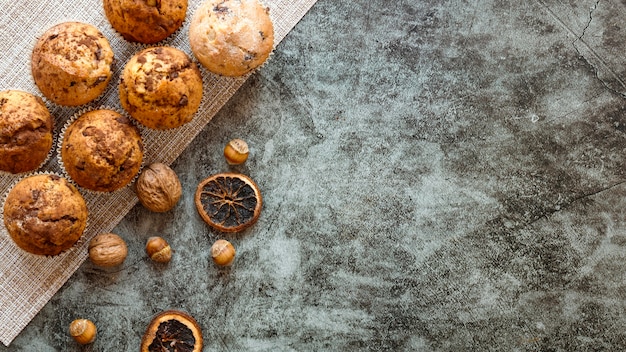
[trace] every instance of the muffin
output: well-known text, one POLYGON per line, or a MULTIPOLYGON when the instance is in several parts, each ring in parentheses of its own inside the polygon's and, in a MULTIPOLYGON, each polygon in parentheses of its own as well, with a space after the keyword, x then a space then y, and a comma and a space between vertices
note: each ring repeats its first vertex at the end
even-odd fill
POLYGON ((108 41, 98 29, 92 25, 75 22, 65 22, 52 27, 42 35, 36 43, 32 53, 31 64, 32 75, 37 86, 46 98, 59 105, 68 106, 76 106, 85 104, 99 97, 105 90, 112 76, 111 67, 115 56, 108 41))
POLYGON ((4 223, 11 238, 22 249, 33 254, 40 255, 54 256, 72 247, 82 235, 87 223, 88 209, 82 196, 76 188, 64 178, 52 174, 28 176, 27 177, 19 181, 8 193, 4 206, 4 223))
POLYGON ((179 29, 185 19, 187 8, 187 0, 103 0, 103 3, 106 16, 114 29, 120 33, 128 41, 150 44, 156 43, 165 39, 179 29))
POLYGON ((26 92, 14 90, 0 91, 0 170, 12 173, 20 173, 35 170, 46 160, 52 146, 53 138, 52 134, 53 124, 52 116, 41 98, 26 92))
POLYGON ((202 77, 197 65, 183 52, 173 47, 151 47, 143 50, 135 54, 126 65, 122 73, 119 85, 119 92, 121 105, 133 118, 148 128, 162 130, 175 128, 191 121, 202 100, 202 77))
POLYGON ((68 126, 63 133, 60 156, 63 167, 72 180, 80 186, 89 190, 103 192, 112 192, 129 184, 138 173, 142 163, 143 155, 143 144, 138 128, 126 117, 112 110, 101 109, 87 112, 80 116, 68 126))
POLYGON ((192 51, 200 63, 213 73, 226 76, 242 76, 262 65, 267 59, 273 49, 274 36, 273 25, 269 15, 269 8, 263 7, 258 0, 206 0, 195 13, 190 24, 189 38, 192 51))

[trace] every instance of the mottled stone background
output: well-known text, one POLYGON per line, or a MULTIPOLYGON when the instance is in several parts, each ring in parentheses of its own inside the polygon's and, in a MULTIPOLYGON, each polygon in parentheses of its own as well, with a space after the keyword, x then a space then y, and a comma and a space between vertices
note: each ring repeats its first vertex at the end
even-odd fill
POLYGON ((135 351, 152 314, 175 307, 193 314, 203 327, 208 351, 626 351, 626 168, 626 0, 456 0, 344 1, 320 0, 276 50, 269 63, 256 73, 174 164, 184 186, 183 199, 173 211, 163 214, 151 213, 139 205, 115 229, 129 244, 129 257, 121 268, 103 271, 87 261, 8 348, 0 346, 1 351, 135 351), (197 183, 211 174, 229 170, 221 154, 224 143, 235 136, 247 140, 252 150, 247 166, 236 169, 252 176, 262 188, 265 204, 259 223, 239 235, 222 235, 211 230, 198 216, 192 199, 197 183), (144 256, 143 245, 152 234, 166 237, 175 249, 174 260, 167 266, 154 265, 144 256), (239 252, 235 264, 228 270, 216 269, 207 257, 210 244, 221 236, 232 241, 239 252), (67 325, 76 317, 91 318, 99 327, 98 340, 83 350, 67 335, 67 325))

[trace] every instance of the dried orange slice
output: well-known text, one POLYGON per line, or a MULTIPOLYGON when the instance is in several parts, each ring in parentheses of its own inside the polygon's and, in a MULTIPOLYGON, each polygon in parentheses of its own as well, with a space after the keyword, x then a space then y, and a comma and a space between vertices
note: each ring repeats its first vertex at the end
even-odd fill
POLYGON ((183 312, 175 310, 167 310, 154 317, 150 323, 142 339, 140 352, 198 352, 202 351, 203 345, 203 339, 201 329, 195 319, 189 315, 183 312))
POLYGON ((221 173, 209 177, 199 183, 195 196, 195 203, 198 211, 203 220, 218 231, 227 232, 236 232, 244 230, 256 222, 260 214, 262 203, 262 199, 260 191, 256 183, 249 177, 245 175, 236 173, 221 173))

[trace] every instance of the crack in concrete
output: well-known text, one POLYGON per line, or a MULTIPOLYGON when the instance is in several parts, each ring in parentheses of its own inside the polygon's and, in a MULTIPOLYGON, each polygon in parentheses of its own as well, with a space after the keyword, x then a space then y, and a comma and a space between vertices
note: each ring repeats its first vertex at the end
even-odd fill
POLYGON ((586 30, 590 27, 591 23, 593 20, 593 13, 597 8, 599 4, 600 0, 597 0, 595 4, 590 8, 589 13, 589 19, 586 24, 582 31, 582 34, 575 39, 572 43, 574 46, 577 41, 582 41, 582 38, 585 34, 586 30))
POLYGON ((515 227, 509 230, 518 231, 524 229, 526 229, 542 219, 566 210, 575 203, 587 198, 594 196, 621 186, 626 184, 626 180, 622 180, 617 182, 606 187, 603 187, 597 190, 577 196, 565 202, 556 204, 551 209, 547 209, 528 221, 515 227))
POLYGON ((610 74, 614 77, 614 78, 622 87, 626 88, 626 83, 619 78, 619 77, 593 48, 583 40, 583 38, 591 24, 593 20, 593 13, 597 8, 601 0, 597 0, 594 6, 591 7, 589 11, 589 19, 582 31, 581 35, 576 38, 572 43, 573 46, 580 58, 582 58, 592 69, 596 78, 610 91, 626 99, 626 93, 621 92, 609 85, 610 84, 600 77, 600 71, 596 64, 595 64, 581 52, 577 45, 577 42, 581 42, 586 49, 593 55, 606 70, 610 74))
POLYGON ((613 184, 590 193, 584 194, 581 195, 572 199, 566 206, 567 207, 574 203, 579 201, 599 194, 613 189, 621 186, 624 184, 626 184, 626 180, 622 180, 613 184))
POLYGON ((626 92, 621 92, 615 88, 611 87, 608 82, 601 78, 600 75, 599 65, 603 66, 604 70, 603 71, 608 73, 618 84, 626 90, 626 82, 623 81, 615 71, 611 69, 607 63, 602 58, 583 38, 590 27, 593 20, 593 14, 597 9, 601 0, 596 0, 595 4, 590 7, 588 20, 580 35, 577 35, 573 29, 556 15, 556 13, 542 0, 536 0, 552 18, 562 26, 574 39, 571 43, 578 56, 591 68, 596 79, 609 91, 623 98, 626 98, 626 92), (578 46, 582 44, 582 47, 592 55, 599 62, 595 65, 581 50, 578 46))

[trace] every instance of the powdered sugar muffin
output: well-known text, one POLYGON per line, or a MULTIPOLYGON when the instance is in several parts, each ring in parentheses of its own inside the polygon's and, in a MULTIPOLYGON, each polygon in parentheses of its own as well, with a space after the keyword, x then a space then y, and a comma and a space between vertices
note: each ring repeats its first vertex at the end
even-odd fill
POLYGON ((31 65, 32 74, 36 84, 46 98, 57 104, 67 106, 76 106, 85 104, 100 96, 106 88, 111 78, 112 73, 111 68, 114 58, 114 54, 107 39, 97 28, 89 24, 74 22, 65 22, 52 27, 39 38, 32 52, 31 65))
POLYGON ((185 18, 188 4, 187 0, 103 0, 103 3, 106 16, 114 29, 120 33, 128 41, 150 44, 156 43, 165 39, 176 31, 182 24, 185 18))
POLYGON ((138 128, 132 124, 128 118, 112 110, 101 109, 87 112, 83 114, 70 124, 63 133, 61 144, 61 159, 63 167, 72 180, 82 187, 93 191, 112 192, 125 186, 131 182, 138 173, 141 167, 143 156, 143 144, 138 128))
POLYGON ((4 206, 4 223, 10 236, 17 246, 32 254, 53 256, 69 249, 77 242, 82 235, 87 223, 88 209, 82 196, 76 188, 64 178, 51 174, 41 174, 27 177, 21 180, 9 191, 4 206))
POLYGON ((41 98, 26 92, 15 90, 0 91, 0 170, 12 173, 20 173, 35 170, 46 160, 51 149, 53 140, 52 132, 53 124, 53 118, 41 98))
POLYGON ((242 76, 261 66, 268 58, 273 49, 274 39, 273 25, 269 13, 269 8, 265 7, 257 0, 207 0, 196 10, 190 24, 189 38, 192 51, 200 63, 213 73, 226 76, 242 76))
POLYGON ((201 74, 196 64, 182 51, 172 47, 163 46, 144 49, 133 56, 126 65, 123 71, 119 86, 120 104, 135 119, 148 128, 162 130, 175 128, 191 121, 201 102, 203 89, 201 74))

